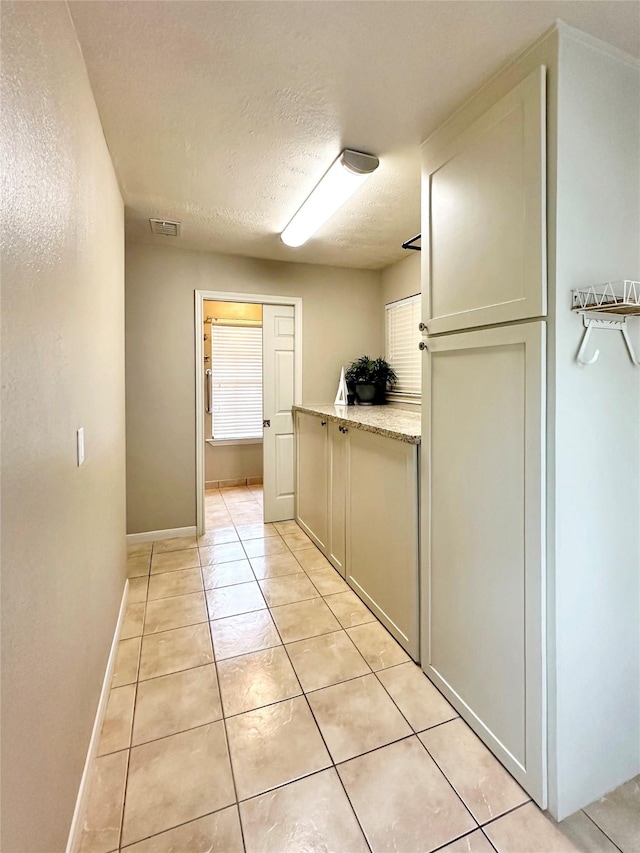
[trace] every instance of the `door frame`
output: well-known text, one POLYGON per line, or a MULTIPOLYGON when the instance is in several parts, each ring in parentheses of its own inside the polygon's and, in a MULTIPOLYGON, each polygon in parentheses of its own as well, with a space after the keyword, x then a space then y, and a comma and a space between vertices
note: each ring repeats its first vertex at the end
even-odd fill
POLYGON ((204 301, 217 301, 265 304, 285 305, 294 307, 294 405, 302 402, 302 297, 282 296, 225 291, 195 290, 194 330, 195 352, 195 409, 196 431, 196 514, 197 536, 203 535, 205 528, 205 480, 204 381, 205 377, 203 329, 204 315, 204 301))

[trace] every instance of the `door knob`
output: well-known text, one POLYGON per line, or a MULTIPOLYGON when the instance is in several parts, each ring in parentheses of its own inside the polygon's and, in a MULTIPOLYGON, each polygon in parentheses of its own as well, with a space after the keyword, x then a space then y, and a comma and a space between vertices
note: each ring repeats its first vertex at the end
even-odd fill
POLYGON ((418 346, 421 351, 427 350, 427 343, 424 341, 420 341, 418 346))
POLYGON ((270 420, 263 420, 263 428, 267 428, 270 427, 270 420))
POLYGON ((427 328, 427 324, 423 323, 425 322, 420 322, 419 325, 419 330, 422 332, 424 332, 428 330, 427 328))

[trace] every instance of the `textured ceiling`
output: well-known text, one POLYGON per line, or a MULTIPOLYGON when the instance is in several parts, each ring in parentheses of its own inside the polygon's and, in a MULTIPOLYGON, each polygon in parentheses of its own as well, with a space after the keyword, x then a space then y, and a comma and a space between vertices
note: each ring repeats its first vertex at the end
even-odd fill
POLYGON ((126 206, 128 239, 267 258, 379 269, 404 255, 399 244, 419 231, 419 145, 444 119, 507 62, 559 18, 631 54, 640 53, 640 7, 637 2, 586 0, 504 2, 477 0, 322 2, 153 2, 106 1, 69 3, 126 206), (280 242, 278 234, 338 153, 347 146, 380 156, 380 168, 346 206, 303 247, 291 250, 280 242), (178 240, 151 235, 147 221, 150 216, 180 220, 184 224, 178 240))

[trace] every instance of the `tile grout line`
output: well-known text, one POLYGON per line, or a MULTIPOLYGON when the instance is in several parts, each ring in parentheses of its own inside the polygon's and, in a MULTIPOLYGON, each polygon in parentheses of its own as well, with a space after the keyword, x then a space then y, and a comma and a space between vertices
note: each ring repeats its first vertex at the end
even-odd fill
MULTIPOLYGON (((308 710, 319 734, 336 776, 344 792, 357 824, 370 851, 372 850, 358 816, 345 788, 330 750, 309 702, 306 694, 303 689, 302 684, 290 656, 286 645, 283 640, 274 618, 273 620, 275 625, 291 667, 297 680, 306 704, 308 710)), ((317 773, 319 773, 329 768, 324 768, 317 773)), ((306 776, 299 778, 307 778, 306 776)))
MULTIPOLYGON (((216 680, 224 733, 227 752, 235 802, 236 811, 239 825, 243 850, 246 850, 244 831, 240 810, 237 785, 233 763, 227 726, 223 700, 214 645, 211 630, 209 625, 208 632, 209 640, 215 671, 216 680)), ((200 569, 203 583, 204 583, 204 577, 201 565, 200 569)), ((207 611, 209 613, 208 601, 205 596, 207 611)))
POLYGON ((620 847, 615 843, 605 831, 597 822, 597 821, 588 814, 585 809, 579 809, 593 824, 611 843, 620 853, 624 853, 620 847))
POLYGON ((499 853, 498 849, 495 846, 491 840, 485 832, 483 827, 480 827, 480 831, 490 846, 490 848, 498 853, 499 853))
POLYGON ((125 779, 118 837, 118 850, 122 845, 124 826, 125 811, 127 799, 127 794, 129 782, 129 777, 131 761, 132 743, 133 729, 136 711, 137 696, 138 690, 138 680, 136 679, 134 686, 134 696, 133 709, 129 739, 129 746, 127 750, 127 757, 125 779))

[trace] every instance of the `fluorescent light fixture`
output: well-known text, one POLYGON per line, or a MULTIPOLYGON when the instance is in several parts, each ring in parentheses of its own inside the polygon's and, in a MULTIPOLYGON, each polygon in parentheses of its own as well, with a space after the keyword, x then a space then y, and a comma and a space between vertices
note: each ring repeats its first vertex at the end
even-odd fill
POLYGON ((367 179, 379 165, 379 158, 352 150, 344 149, 282 232, 281 239, 289 247, 298 247, 305 243, 355 192, 367 179))

